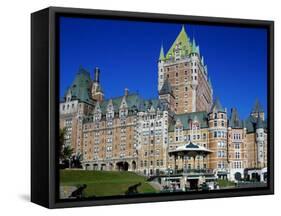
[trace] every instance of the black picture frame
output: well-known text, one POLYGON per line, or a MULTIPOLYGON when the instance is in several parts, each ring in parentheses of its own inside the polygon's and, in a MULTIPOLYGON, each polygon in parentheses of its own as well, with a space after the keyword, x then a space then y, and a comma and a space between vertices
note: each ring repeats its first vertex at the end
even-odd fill
POLYGON ((50 7, 31 14, 31 20, 31 128, 31 201, 48 208, 56 208, 88 206, 152 202, 184 200, 231 197, 274 194, 274 21, 221 18, 196 16, 147 13, 85 9, 54 7, 50 7), (58 138, 59 100, 59 78, 58 67, 59 63, 58 46, 58 31, 57 20, 60 15, 75 17, 96 17, 110 19, 119 19, 149 21, 180 23, 185 22, 218 25, 254 27, 265 27, 268 31, 268 63, 267 67, 268 75, 268 108, 268 187, 263 188, 232 190, 225 190, 204 192, 188 193, 161 194, 125 197, 106 197, 94 200, 90 200, 72 201, 73 200, 62 201, 57 199, 58 187, 56 182, 58 177, 56 163, 58 160, 55 143, 58 138))

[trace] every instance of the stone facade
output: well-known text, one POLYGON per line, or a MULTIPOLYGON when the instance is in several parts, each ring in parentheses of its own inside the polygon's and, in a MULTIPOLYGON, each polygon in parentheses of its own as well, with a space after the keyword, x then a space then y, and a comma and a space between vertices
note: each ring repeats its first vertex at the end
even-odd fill
POLYGON ((218 99, 213 100, 213 90, 204 60, 194 39, 190 40, 183 27, 174 43, 165 56, 163 47, 161 47, 158 63, 158 98, 150 99, 145 99, 136 93, 130 93, 128 89, 124 90, 124 95, 115 98, 105 99, 100 82, 100 70, 96 67, 93 81, 89 73, 84 68, 80 68, 71 86, 66 91, 65 95, 60 104, 60 127, 67 130, 65 145, 71 145, 75 154, 80 154, 84 157, 82 163, 84 169, 95 170, 130 170, 146 175, 158 175, 175 166, 175 160, 167 154, 178 147, 191 142, 209 149, 213 152, 206 157, 200 156, 193 158, 187 157, 177 162, 176 166, 188 169, 210 169, 217 177, 234 179, 245 178, 249 177, 247 173, 254 169, 263 169, 267 167, 267 131, 264 111, 257 100, 252 111, 247 119, 243 120, 238 117, 238 112, 234 107, 229 114, 218 99))

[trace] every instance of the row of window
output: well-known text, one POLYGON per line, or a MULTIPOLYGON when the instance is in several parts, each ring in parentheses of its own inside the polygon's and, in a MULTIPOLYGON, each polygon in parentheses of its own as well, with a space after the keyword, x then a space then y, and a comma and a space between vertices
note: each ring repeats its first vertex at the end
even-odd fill
POLYGON ((62 107, 63 112, 65 109, 69 110, 71 106, 72 110, 73 109, 75 105, 74 104, 73 102, 70 106, 70 104, 64 105, 62 107))
POLYGON ((217 165, 217 168, 222 169, 227 168, 227 163, 224 161, 219 161, 217 165))
POLYGON ((227 145, 224 141, 219 141, 218 144, 219 149, 220 148, 224 148, 228 146, 227 145))
POLYGON ((227 133, 223 131, 214 131, 214 138, 226 138, 226 135, 227 133))
MULTIPOLYGON (((154 150, 150 150, 149 155, 147 151, 144 152, 144 156, 150 156, 154 155, 154 150)), ((158 149, 155 150, 155 155, 158 156, 160 155, 160 150, 158 149)))
POLYGON ((232 163, 232 167, 235 168, 243 168, 243 164, 242 161, 235 161, 232 163))
POLYGON ((226 157, 227 156, 226 151, 220 150, 217 152, 217 157, 222 158, 226 157))
POLYGON ((238 140, 239 140, 243 137, 242 136, 241 134, 234 133, 233 135, 233 139, 238 140))
POLYGON ((162 122, 161 121, 157 121, 156 123, 155 121, 155 124, 152 122, 149 124, 150 123, 145 123, 143 124, 143 128, 149 128, 150 125, 150 127, 154 127, 154 124, 155 126, 156 127, 161 127, 162 126, 162 122))
MULTIPOLYGON (((214 113, 214 119, 218 119, 218 113, 214 113)), ((222 118, 224 118, 224 114, 222 112, 220 115, 220 118, 224 119, 222 118)))
MULTIPOLYGON (((188 136, 176 136, 175 139, 176 142, 186 141, 190 141, 191 139, 191 135, 186 135, 188 136)), ((192 139, 195 140, 199 140, 201 139, 201 135, 199 134, 196 135, 195 133, 193 136, 192 134, 192 139)), ((203 139, 204 140, 205 140, 207 136, 206 136, 205 132, 202 137, 203 139)), ((173 141, 172 138, 170 139, 171 143, 173 141)))
MULTIPOLYGON (((218 121, 215 120, 214 123, 214 127, 217 127, 218 125, 218 121)), ((221 126, 224 127, 225 125, 225 123, 222 119, 221 124, 221 126)))
MULTIPOLYGON (((148 161, 144 160, 145 161, 141 161, 140 164, 141 167, 147 167, 148 165, 148 161)), ((163 160, 156 160, 156 166, 163 166, 163 160)), ((154 165, 154 161, 150 161, 150 166, 153 166, 154 165)))

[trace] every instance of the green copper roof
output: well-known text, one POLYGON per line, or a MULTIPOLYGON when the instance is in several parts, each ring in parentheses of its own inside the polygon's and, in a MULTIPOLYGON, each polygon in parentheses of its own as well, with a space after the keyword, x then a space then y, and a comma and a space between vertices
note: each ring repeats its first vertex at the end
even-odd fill
POLYGON ((240 119, 238 112, 236 108, 232 108, 231 110, 231 114, 229 122, 229 127, 234 128, 241 128, 243 127, 243 123, 240 119))
POLYGON ((176 39, 170 48, 166 55, 166 58, 174 57, 174 50, 178 43, 181 47, 182 52, 183 51, 182 55, 187 55, 191 53, 191 46, 190 39, 189 39, 184 27, 184 25, 183 25, 181 30, 176 39))
POLYGON ((264 112, 264 111, 261 105, 258 100, 257 98, 254 105, 254 107, 252 109, 252 113, 255 113, 264 112))
POLYGON ((174 116, 175 122, 170 124, 169 125, 169 131, 174 131, 175 125, 175 124, 178 119, 182 123, 183 127, 184 130, 191 129, 190 126, 189 122, 192 121, 198 121, 200 125, 201 128, 207 128, 208 126, 208 119, 207 112, 203 111, 199 112, 195 112, 180 114, 174 116))
POLYGON ((244 121, 244 127, 246 127, 247 131, 247 133, 251 133, 256 132, 254 131, 258 128, 262 128, 266 129, 267 127, 267 123, 265 119, 264 122, 261 118, 259 119, 251 115, 244 121))
POLYGON ((161 46, 159 58, 159 60, 165 60, 164 49, 162 44, 161 46))
POLYGON ((220 102, 219 98, 216 98, 216 99, 213 104, 211 108, 211 112, 217 111, 221 112, 225 112, 225 111, 222 106, 220 102))
POLYGON ((91 103, 93 102, 91 98, 90 88, 91 86, 91 80, 90 73, 80 66, 80 67, 71 86, 66 92, 66 95, 69 91, 71 92, 72 100, 77 100, 77 99, 83 102, 91 103))
MULTIPOLYGON (((127 96, 126 96, 125 100, 129 111, 136 111, 134 110, 141 111, 146 111, 152 107, 156 110, 159 108, 161 110, 165 109, 164 108, 164 106, 158 98, 152 99, 148 99, 146 100, 140 97, 139 94, 135 93, 131 93, 127 96)), ((100 107, 103 114, 105 114, 107 110, 107 106, 110 102, 111 101, 115 112, 119 112, 118 111, 121 105, 122 100, 124 96, 120 96, 118 97, 117 97, 105 100, 100 104, 100 107)))
MULTIPOLYGON (((195 43, 195 38, 193 38, 192 43, 192 47, 191 52, 193 53, 197 53, 198 49, 197 51, 196 41, 195 43)), ((198 54, 199 54, 199 53, 198 52, 198 54)))

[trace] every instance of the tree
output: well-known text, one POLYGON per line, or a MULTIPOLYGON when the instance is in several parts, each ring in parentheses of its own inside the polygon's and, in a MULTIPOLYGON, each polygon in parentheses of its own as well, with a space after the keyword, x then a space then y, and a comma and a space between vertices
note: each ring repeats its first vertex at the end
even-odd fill
POLYGON ((59 134, 59 157, 60 161, 64 161, 69 160, 73 153, 73 149, 70 146, 66 145, 65 144, 66 128, 62 128, 64 129, 60 129, 59 134))

